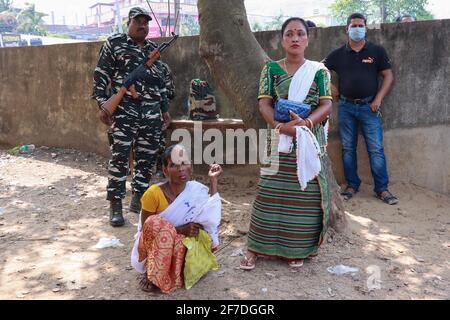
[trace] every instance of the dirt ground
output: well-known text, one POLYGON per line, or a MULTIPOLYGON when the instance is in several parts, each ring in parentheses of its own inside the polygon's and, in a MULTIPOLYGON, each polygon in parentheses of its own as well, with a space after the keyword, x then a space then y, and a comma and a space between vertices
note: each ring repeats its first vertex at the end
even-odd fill
MULTIPOLYGON (((255 196, 257 179, 226 168, 219 187, 223 202, 223 216, 221 228, 221 246, 217 254, 221 269, 209 273, 190 290, 181 289, 170 295, 151 294, 140 291, 137 286, 136 273, 129 264, 138 215, 125 210, 126 226, 113 229, 108 223, 108 204, 105 198, 105 187, 107 183, 106 159, 93 154, 76 151, 41 147, 29 155, 10 155, 5 148, 0 149, 0 299, 263 299, 450 299, 450 196, 429 191, 414 185, 399 183, 391 184, 391 190, 400 197, 400 205, 389 206, 376 199, 369 185, 363 185, 360 193, 346 205, 349 226, 347 232, 338 234, 330 233, 316 257, 306 261, 304 266, 297 270, 290 269, 284 261, 259 258, 256 268, 250 272, 237 269, 245 243, 252 202, 255 196), (360 269, 356 273, 339 275, 328 273, 327 268, 340 264, 360 269), (124 246, 99 249, 94 247, 101 238, 118 238, 124 246)), ((124 202, 124 209, 128 207, 130 196, 129 192, 124 202)), ((203 177, 199 173, 195 177, 201 182, 203 177)))

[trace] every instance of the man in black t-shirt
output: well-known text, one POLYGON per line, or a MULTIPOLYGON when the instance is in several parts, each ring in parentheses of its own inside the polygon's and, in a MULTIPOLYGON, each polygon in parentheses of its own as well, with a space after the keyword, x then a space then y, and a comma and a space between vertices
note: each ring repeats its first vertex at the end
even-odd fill
POLYGON ((362 14, 354 13, 348 19, 346 28, 349 38, 348 43, 330 53, 324 62, 327 68, 335 72, 338 76, 339 87, 332 87, 334 95, 339 97, 339 109, 338 113, 344 169, 347 186, 342 194, 347 201, 358 191, 361 181, 357 173, 357 156, 356 151, 358 136, 358 129, 361 125, 369 156, 372 175, 374 179, 374 191, 381 200, 388 204, 398 204, 398 199, 387 190, 389 181, 383 143, 382 125, 380 107, 384 98, 390 89, 393 82, 393 75, 389 59, 384 48, 365 40, 366 26, 366 19, 362 14), (379 84, 379 75, 384 79, 379 84))

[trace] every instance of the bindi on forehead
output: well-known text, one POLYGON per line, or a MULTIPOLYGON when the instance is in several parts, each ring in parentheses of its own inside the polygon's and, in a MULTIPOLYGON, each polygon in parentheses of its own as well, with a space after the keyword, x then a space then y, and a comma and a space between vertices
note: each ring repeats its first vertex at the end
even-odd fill
POLYGON ((307 34, 307 33, 306 29, 302 28, 289 28, 291 29, 286 29, 283 34, 284 37, 284 35, 288 36, 294 34, 302 36, 307 34))
POLYGON ((286 28, 285 33, 288 32, 304 32, 307 30, 303 27, 295 27, 293 28, 286 28))
POLYGON ((306 30, 303 24, 299 21, 291 21, 286 27, 285 32, 290 32, 288 31, 295 32, 302 31, 306 31, 306 30))

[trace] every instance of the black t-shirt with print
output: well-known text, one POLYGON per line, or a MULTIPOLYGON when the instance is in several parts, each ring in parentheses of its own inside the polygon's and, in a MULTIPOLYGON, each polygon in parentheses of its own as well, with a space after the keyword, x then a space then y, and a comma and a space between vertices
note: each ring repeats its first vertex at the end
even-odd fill
POLYGON ((361 51, 356 52, 347 44, 331 52, 325 60, 324 63, 328 69, 337 72, 339 79, 339 90, 340 94, 347 98, 353 99, 364 98, 371 96, 375 96, 378 90, 378 80, 379 72, 391 68, 390 61, 384 48, 381 46, 366 41, 365 45, 361 51))

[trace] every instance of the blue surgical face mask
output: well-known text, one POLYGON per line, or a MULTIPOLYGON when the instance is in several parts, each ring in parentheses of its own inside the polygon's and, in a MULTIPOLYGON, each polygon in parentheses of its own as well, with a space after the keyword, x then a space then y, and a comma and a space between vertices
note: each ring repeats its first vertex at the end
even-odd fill
POLYGON ((349 28, 349 36, 352 40, 356 41, 360 41, 364 39, 365 37, 366 30, 365 27, 352 27, 354 28, 349 28))

